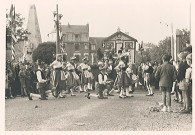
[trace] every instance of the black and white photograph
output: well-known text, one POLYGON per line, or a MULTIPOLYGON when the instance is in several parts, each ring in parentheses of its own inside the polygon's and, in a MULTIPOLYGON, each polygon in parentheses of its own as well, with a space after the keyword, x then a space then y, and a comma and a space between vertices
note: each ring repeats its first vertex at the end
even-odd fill
POLYGON ((188 135, 192 134, 194 122, 192 79, 192 47, 194 43, 192 25, 194 13, 194 3, 190 0, 63 0, 39 1, 31 0, 27 1, 23 0, 17 0, 13 1, 5 1, 1 15, 3 19, 1 23, 3 27, 3 36, 1 45, 4 51, 4 60, 2 66, 1 77, 5 76, 5 81, 2 77, 1 84, 1 93, 3 110, 1 123, 4 123, 3 131, 89 131, 93 133, 93 131, 113 131, 128 131, 126 132, 137 131, 141 133, 144 131, 174 131, 180 133, 184 131, 188 135))

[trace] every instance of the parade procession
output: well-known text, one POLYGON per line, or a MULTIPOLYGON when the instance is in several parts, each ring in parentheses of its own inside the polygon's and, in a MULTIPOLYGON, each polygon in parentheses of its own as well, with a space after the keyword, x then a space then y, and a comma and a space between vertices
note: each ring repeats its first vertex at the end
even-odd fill
MULTIPOLYGON (((6 10, 6 51, 5 90, 6 130, 77 130, 75 126, 59 124, 53 127, 48 126, 52 120, 62 119, 67 117, 67 122, 71 123, 70 116, 74 121, 78 121, 83 118, 82 123, 76 123, 78 130, 180 130, 190 130, 192 127, 193 94, 192 89, 192 52, 191 29, 176 29, 173 33, 173 26, 159 20, 160 27, 167 27, 171 26, 172 32, 171 37, 166 35, 166 38, 160 41, 158 45, 150 42, 143 42, 143 38, 130 36, 134 31, 124 32, 125 28, 118 26, 112 29, 113 33, 103 37, 90 36, 94 27, 90 25, 89 31, 89 24, 83 25, 73 25, 69 22, 64 25, 63 18, 68 19, 60 4, 56 4, 55 10, 52 15, 54 28, 50 27, 46 37, 48 39, 42 42, 43 35, 41 30, 44 26, 40 23, 39 12, 36 8, 35 4, 30 5, 26 28, 24 26, 24 19, 21 14, 17 12, 17 6, 13 4, 6 10), (11 118, 18 116, 18 123, 23 116, 30 117, 31 112, 37 120, 42 119, 42 115, 48 116, 44 118, 45 127, 41 120, 41 126, 22 124, 23 122, 17 128, 17 124, 11 124, 11 118), (126 128, 122 127, 120 128, 114 127, 114 121, 110 120, 113 124, 108 124, 106 120, 110 117, 124 124, 125 120, 137 118, 138 125, 131 124, 126 128), (11 114, 11 110, 17 106, 26 113, 30 110, 28 114, 11 114), (106 127, 100 126, 98 129, 98 122, 99 118, 95 118, 97 112, 101 118, 105 117, 105 122, 106 127), (179 126, 179 119, 186 119, 186 126, 179 126), (152 121, 161 119, 161 124, 155 126, 151 125, 152 121), (96 125, 87 121, 87 117, 89 118, 94 117, 96 125), (36 115, 30 106, 36 106, 32 108, 41 110, 36 115), (171 126, 160 127, 164 122, 171 126), (54 113, 56 113, 56 117, 51 117, 54 113), (144 124, 146 120, 149 124, 144 124), (69 111, 71 115, 67 115, 69 111), (128 119, 127 114, 130 116, 128 119), (14 105, 14 107, 9 106, 14 105)), ((131 120, 132 124, 137 120, 131 120)), ((100 119, 101 123, 105 123, 104 122, 100 119)))

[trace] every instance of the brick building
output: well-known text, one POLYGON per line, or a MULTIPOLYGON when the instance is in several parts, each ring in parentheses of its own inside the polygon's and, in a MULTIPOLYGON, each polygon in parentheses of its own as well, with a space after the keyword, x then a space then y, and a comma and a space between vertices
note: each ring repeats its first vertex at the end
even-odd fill
MULTIPOLYGON (((87 57, 89 57, 89 25, 73 25, 67 24, 69 25, 61 25, 60 28, 61 34, 60 32, 61 37, 61 41, 59 49, 60 48, 64 48, 60 50, 60 53, 64 55, 64 59, 67 61, 69 61, 72 56, 74 56, 77 58, 77 62, 82 62, 82 58, 87 57)), ((53 31, 52 32, 48 34, 49 40, 50 41, 56 41, 56 33, 57 32, 53 31)))

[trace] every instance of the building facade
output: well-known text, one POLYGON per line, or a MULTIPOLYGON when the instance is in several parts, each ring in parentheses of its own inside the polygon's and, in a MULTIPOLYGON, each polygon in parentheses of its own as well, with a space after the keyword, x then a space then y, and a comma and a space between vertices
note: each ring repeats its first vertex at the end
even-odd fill
POLYGON ((128 50, 128 51, 130 54, 130 62, 134 63, 135 61, 136 44, 137 40, 134 38, 120 31, 120 29, 118 29, 117 32, 116 32, 105 39, 104 40, 104 49, 105 47, 104 51, 114 50, 115 53, 118 53, 118 50, 123 49, 124 51, 124 49, 128 50))
POLYGON ((100 51, 104 51, 104 46, 103 48, 104 39, 107 37, 89 37, 89 56, 90 54, 89 60, 91 63, 92 64, 97 63, 98 60, 97 55, 97 50, 100 49, 102 50, 100 51))
POLYGON ((114 53, 118 53, 118 50, 123 49, 127 49, 130 54, 130 62, 135 62, 135 58, 136 44, 137 40, 134 38, 130 36, 125 33, 121 32, 119 28, 115 33, 107 37, 90 37, 90 56, 92 64, 97 61, 97 50, 100 48, 102 52, 105 52, 114 51, 114 53))
MULTIPOLYGON (((69 25, 61 25, 60 28, 60 43, 58 48, 60 53, 63 54, 63 60, 66 61, 70 61, 70 58, 73 56, 75 56, 78 63, 81 63, 83 58, 86 57, 90 58, 89 57, 89 24, 83 25, 73 25, 67 24, 69 25)), ((48 34, 49 40, 50 41, 55 42, 56 40, 56 32, 55 30, 48 34)))
MULTIPOLYGON (((117 53, 119 49, 124 48, 122 49, 127 49, 130 53, 130 61, 134 63, 135 62, 135 58, 136 44, 137 40, 134 38, 122 32, 118 29, 118 31, 111 35, 107 37, 89 37, 89 25, 73 25, 67 24, 69 25, 61 25, 60 29, 61 33, 60 32, 61 42, 59 47, 60 49, 60 53, 63 54, 64 58, 62 58, 66 61, 69 61, 72 56, 76 57, 78 63, 82 62, 82 58, 87 57, 88 57, 90 65, 91 64, 97 63, 97 50, 100 48, 102 52, 107 52, 113 49, 115 53, 117 53)), ((56 32, 55 30, 48 34, 49 40, 55 42, 56 40, 56 32)))

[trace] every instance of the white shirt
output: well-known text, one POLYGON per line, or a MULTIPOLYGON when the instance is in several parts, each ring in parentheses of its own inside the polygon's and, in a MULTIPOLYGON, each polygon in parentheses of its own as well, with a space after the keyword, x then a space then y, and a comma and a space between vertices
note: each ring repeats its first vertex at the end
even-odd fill
POLYGON ((99 84, 105 84, 107 79, 107 75, 104 74, 104 81, 102 75, 103 74, 99 74, 98 76, 98 80, 99 84))
POLYGON ((119 64, 114 68, 117 69, 118 69, 122 67, 125 67, 125 63, 121 60, 120 59, 119 64))
POLYGON ((74 65, 73 65, 70 63, 69 62, 66 66, 67 69, 70 70, 74 70, 75 69, 74 65))
POLYGON ((110 70, 112 70, 112 65, 110 65, 109 67, 108 65, 108 70, 112 71, 110 70))
POLYGON ((41 68, 37 68, 40 70, 41 70, 41 71, 37 71, 36 73, 38 82, 43 83, 47 81, 44 79, 42 79, 41 72, 42 70, 41 68))
POLYGON ((81 68, 82 70, 87 69, 89 68, 88 64, 81 63, 78 68, 81 68))
POLYGON ((54 70, 55 68, 59 68, 63 67, 63 66, 62 62, 56 60, 49 66, 53 66, 54 70))
POLYGON ((191 80, 192 78, 192 68, 191 67, 187 69, 186 68, 185 78, 191 80))

